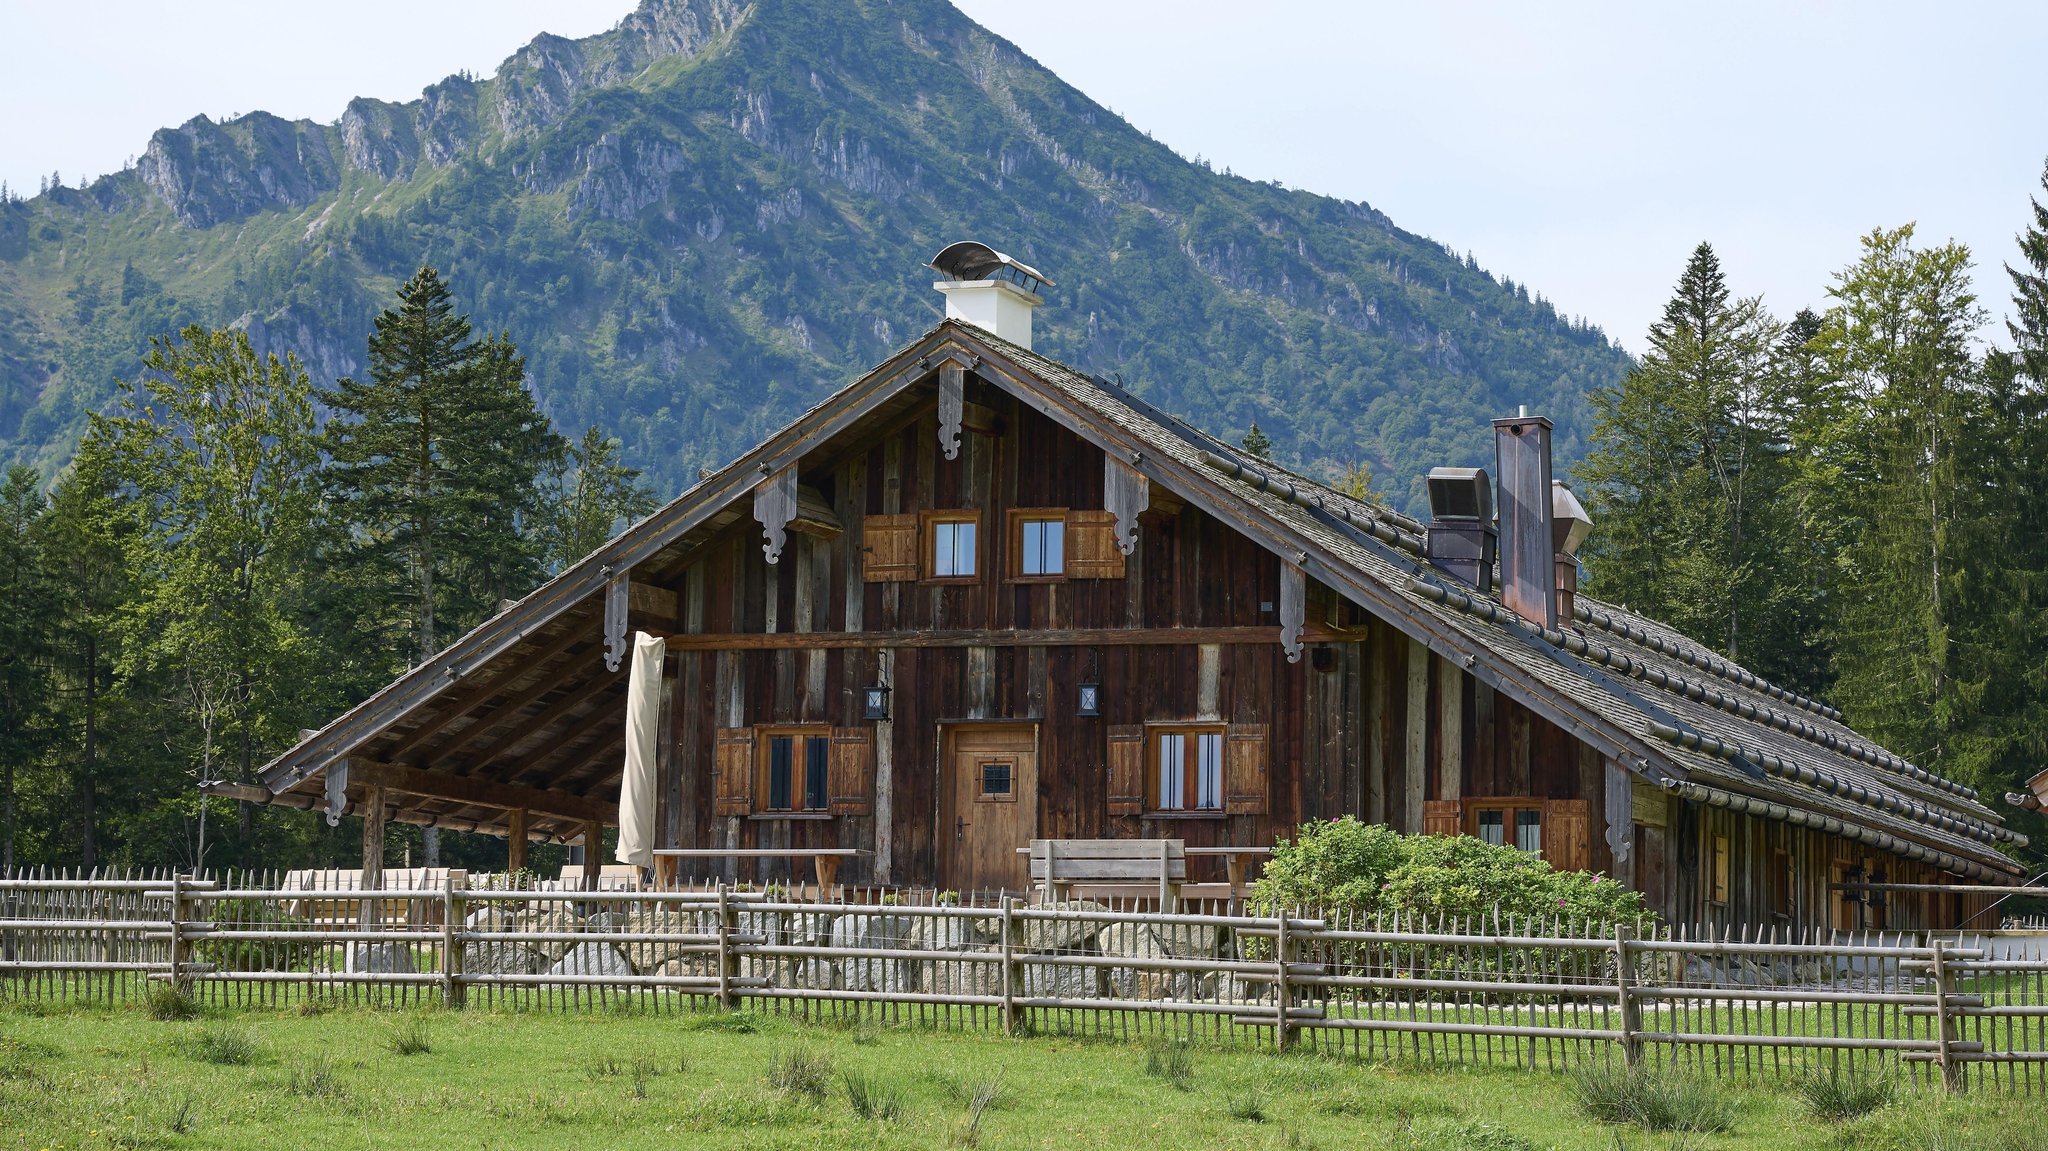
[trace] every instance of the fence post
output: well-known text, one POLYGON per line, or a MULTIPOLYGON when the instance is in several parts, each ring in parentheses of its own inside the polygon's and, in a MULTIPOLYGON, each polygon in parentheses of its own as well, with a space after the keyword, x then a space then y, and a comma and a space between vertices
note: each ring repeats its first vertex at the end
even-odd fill
POLYGON ((466 986, 464 982, 466 941, 465 937, 466 901, 462 893, 467 887, 467 870, 450 868, 446 873, 445 880, 443 915, 444 919, 442 965, 444 1005, 450 1008, 461 1008, 466 1002, 466 986))
POLYGON ((732 985, 732 981, 737 969, 737 956, 733 953, 731 937, 735 926, 733 909, 728 896, 728 889, 721 883, 717 892, 718 997, 722 1008, 729 1011, 735 1009, 737 1004, 732 985))
POLYGON ((1631 993, 1631 965, 1628 948, 1633 933, 1629 926, 1622 924, 1615 928, 1616 982, 1620 1019, 1619 1039, 1622 1045, 1625 1067, 1632 1068, 1638 1066, 1641 1058, 1640 1021, 1640 1003, 1631 993))
POLYGON ((1001 960, 1002 1027, 1006 1035, 1014 1036, 1017 1032, 1014 999, 1017 987, 1021 982, 1021 965, 1017 963, 1019 923, 1014 914, 1015 898, 1004 894, 1001 904, 1001 960))
POLYGON ((1279 910, 1275 938, 1275 983, 1276 1017, 1275 1026, 1276 1052, 1288 1051, 1291 1042, 1290 1005, 1291 994, 1288 982, 1288 969, 1292 956, 1292 943, 1288 931, 1289 912, 1284 907, 1279 910))
POLYGON ((1947 964, 1948 940, 1933 940, 1933 967, 1936 1017, 1937 1062, 1941 1069, 1944 1089, 1953 1094, 1963 1088, 1961 1064, 1955 1060, 1952 1045, 1958 1038, 1958 1021, 1952 1013, 1950 998, 1953 992, 1953 976, 1947 964))
POLYGON ((191 989, 190 960, 190 942, 185 933, 185 924, 188 914, 188 899, 185 886, 185 878, 182 872, 174 872, 172 879, 170 958, 170 976, 173 988, 180 994, 189 994, 191 989))

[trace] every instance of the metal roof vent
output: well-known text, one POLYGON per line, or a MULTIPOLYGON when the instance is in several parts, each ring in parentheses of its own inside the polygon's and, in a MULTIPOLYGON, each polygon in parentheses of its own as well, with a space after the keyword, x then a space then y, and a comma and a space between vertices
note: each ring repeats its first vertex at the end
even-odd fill
POLYGON ((963 240, 946 246, 931 260, 930 266, 947 278, 933 284, 946 298, 946 317, 973 325, 1027 349, 1032 347, 1032 314, 1043 301, 1040 290, 1055 285, 1039 271, 983 244, 963 240))
POLYGON ((1497 543, 1492 502, 1492 486, 1485 469, 1438 467, 1426 477, 1433 518, 1426 528, 1426 554, 1431 564, 1485 593, 1491 590, 1497 543))

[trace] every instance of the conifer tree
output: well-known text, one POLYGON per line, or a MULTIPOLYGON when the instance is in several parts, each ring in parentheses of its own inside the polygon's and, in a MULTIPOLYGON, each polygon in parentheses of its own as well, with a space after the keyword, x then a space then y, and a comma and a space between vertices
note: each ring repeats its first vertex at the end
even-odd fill
POLYGON ((1596 529, 1588 544, 1589 591, 1629 604, 1704 639, 1768 675, 1779 674, 1786 651, 1771 622, 1789 593, 1787 574, 1777 561, 1785 537, 1784 382, 1775 358, 1782 329, 1755 299, 1731 299, 1718 259, 1704 242, 1691 255, 1673 296, 1649 334, 1649 347, 1640 366, 1618 385, 1593 393, 1594 447, 1577 473, 1589 490, 1596 529))
POLYGON ((650 513, 656 505, 651 492, 640 479, 640 472, 620 462, 621 442, 592 426, 579 441, 571 444, 551 479, 550 512, 547 523, 547 555, 552 569, 557 571, 581 559, 614 536, 621 527, 650 513))
POLYGON ((1260 428, 1255 419, 1241 440, 1241 447, 1248 453, 1260 459, 1269 458, 1272 446, 1271 440, 1260 428))
POLYGON ((51 643, 50 620, 55 598, 40 530, 48 508, 35 472, 19 462, 8 468, 0 488, 0 872, 15 866, 18 826, 17 790, 22 779, 31 770, 45 741, 52 696, 48 665, 51 643))
POLYGON ((410 659, 425 660, 438 652, 445 636, 486 616, 499 597, 524 592, 540 575, 540 554, 529 523, 539 507, 539 474, 561 449, 557 438, 524 384, 524 362, 507 337, 474 342, 468 318, 456 314, 447 286, 435 270, 425 266, 399 289, 397 305, 377 316, 369 345, 369 380, 342 379, 325 398, 337 416, 328 424, 329 485, 344 537, 341 549, 371 604, 396 602, 398 610, 365 606, 366 623, 409 635, 410 659))

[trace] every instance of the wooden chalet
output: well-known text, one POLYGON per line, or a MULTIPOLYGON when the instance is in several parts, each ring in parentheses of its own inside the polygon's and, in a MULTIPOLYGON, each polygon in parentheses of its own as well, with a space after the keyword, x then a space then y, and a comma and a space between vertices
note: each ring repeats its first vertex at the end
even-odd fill
MULTIPOLYGON (((1497 420, 1494 475, 1471 469, 1432 475, 1436 517, 1425 525, 1289 472, 1188 426, 1127 390, 1030 351, 1038 273, 976 244, 941 254, 948 319, 655 513, 267 765, 260 799, 363 815, 377 859, 385 819, 510 836, 517 862, 527 840, 591 842, 618 817, 631 633, 665 638, 654 761, 655 837, 662 846, 707 849, 860 848, 841 880, 975 890, 1023 888, 1021 845, 1034 838, 1179 838, 1191 846, 1268 845, 1305 821, 1350 814, 1411 832, 1468 833, 1537 851, 1557 866, 1608 872, 1677 921, 1829 927, 1952 927, 1986 901, 1960 892, 1859 894, 1843 882, 2001 883, 2018 872, 2001 849, 2022 842, 1976 794, 1874 745, 1826 706, 1771 685, 1656 622, 1572 592, 1578 505, 1551 485, 1548 423, 1537 416, 1497 420)), ((788 876, 791 863, 746 858, 712 865, 745 880, 788 876)))

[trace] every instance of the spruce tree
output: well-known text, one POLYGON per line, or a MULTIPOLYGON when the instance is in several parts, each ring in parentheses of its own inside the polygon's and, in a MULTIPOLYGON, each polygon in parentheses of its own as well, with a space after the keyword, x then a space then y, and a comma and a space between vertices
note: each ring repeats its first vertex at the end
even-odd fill
POLYGON ((0 872, 13 868, 17 860, 18 788, 33 767, 45 742, 53 694, 48 664, 52 643, 50 622, 57 599, 42 542, 41 524, 47 513, 47 503, 34 470, 18 462, 8 468, 0 488, 0 872))
POLYGON ((1588 590, 1666 620, 1768 675, 1780 675, 1787 651, 1772 622, 1789 593, 1788 574, 1778 561, 1788 523, 1784 458, 1784 381, 1775 357, 1782 329, 1755 299, 1732 300, 1717 257, 1704 242, 1692 253, 1669 303, 1649 332, 1649 348, 1638 368, 1615 387, 1598 390, 1590 397, 1595 419, 1592 449, 1576 474, 1588 489, 1596 528, 1587 545, 1588 590))
POLYGON ((640 479, 641 472, 620 462, 620 442, 592 426, 579 441, 570 445, 551 479, 547 530, 547 559, 555 572, 581 559, 614 536, 621 527, 650 513, 656 505, 651 492, 640 479))
POLYGON ((407 633, 408 661, 430 659, 450 635, 488 615, 499 598, 525 592, 540 576, 540 549, 533 530, 542 469, 560 452, 560 442, 525 387, 523 359, 505 336, 474 342, 468 317, 456 314, 447 286, 435 270, 425 266, 399 289, 397 304, 377 317, 369 344, 369 380, 341 379, 325 399, 336 414, 326 431, 329 488, 337 517, 346 582, 356 583, 367 625, 407 633), (398 611, 377 611, 379 600, 400 604, 398 611))
POLYGON ((1272 447, 1271 439, 1260 429, 1258 422, 1252 421, 1246 434, 1241 438, 1241 447, 1252 456, 1262 459, 1269 458, 1272 447))

